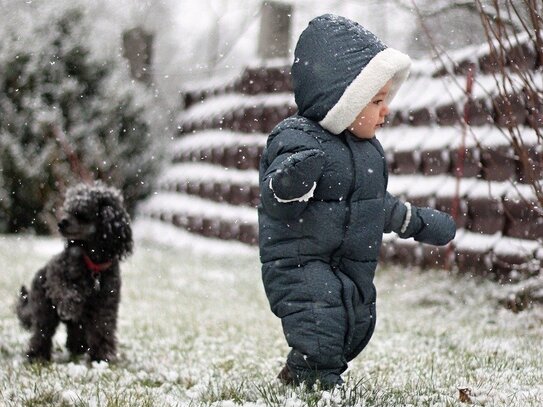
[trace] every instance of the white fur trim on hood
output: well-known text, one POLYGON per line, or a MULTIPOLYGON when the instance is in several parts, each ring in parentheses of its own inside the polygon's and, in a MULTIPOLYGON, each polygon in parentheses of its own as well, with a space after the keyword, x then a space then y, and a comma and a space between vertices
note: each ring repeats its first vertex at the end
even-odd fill
POLYGON ((411 63, 409 56, 397 50, 391 48, 387 48, 375 55, 346 89, 338 101, 319 123, 324 128, 334 134, 339 134, 351 125, 361 111, 390 79, 394 80, 386 101, 388 104, 393 98, 401 85, 408 76, 411 63))

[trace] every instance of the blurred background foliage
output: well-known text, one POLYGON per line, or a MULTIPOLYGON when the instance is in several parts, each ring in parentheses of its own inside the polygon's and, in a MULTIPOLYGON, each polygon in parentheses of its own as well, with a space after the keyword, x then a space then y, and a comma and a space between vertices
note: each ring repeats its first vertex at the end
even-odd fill
POLYGON ((30 9, 2 29, 3 38, 0 48, 0 186, 0 232, 34 231, 41 234, 56 230, 55 210, 59 205, 66 187, 74 182, 101 179, 122 189, 129 209, 133 210, 135 203, 149 193, 151 180, 157 169, 156 152, 151 131, 150 115, 153 109, 153 97, 151 89, 132 80, 127 73, 126 62, 117 54, 97 56, 90 45, 91 23, 81 7, 71 6, 61 10, 44 7, 30 9))

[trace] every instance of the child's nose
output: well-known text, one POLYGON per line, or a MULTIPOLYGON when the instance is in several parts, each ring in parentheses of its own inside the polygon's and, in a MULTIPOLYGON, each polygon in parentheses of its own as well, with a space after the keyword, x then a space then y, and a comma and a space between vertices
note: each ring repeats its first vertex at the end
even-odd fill
POLYGON ((388 105, 385 103, 383 103, 382 107, 381 112, 380 112, 382 116, 385 116, 389 114, 390 112, 388 105))

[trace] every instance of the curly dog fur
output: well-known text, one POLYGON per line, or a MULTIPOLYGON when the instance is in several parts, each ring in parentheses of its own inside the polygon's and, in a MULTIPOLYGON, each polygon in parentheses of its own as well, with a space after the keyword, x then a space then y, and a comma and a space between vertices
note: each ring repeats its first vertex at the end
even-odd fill
POLYGON ((50 360, 53 336, 60 322, 65 323, 67 328, 66 346, 72 355, 88 354, 91 360, 110 361, 116 357, 116 333, 121 284, 119 262, 132 252, 133 244, 129 216, 124 207, 122 197, 119 191, 100 182, 91 185, 81 184, 68 189, 63 207, 63 216, 58 225, 60 233, 66 240, 65 249, 36 273, 29 291, 24 285, 21 289, 16 309, 21 324, 32 333, 26 354, 29 360, 50 360))

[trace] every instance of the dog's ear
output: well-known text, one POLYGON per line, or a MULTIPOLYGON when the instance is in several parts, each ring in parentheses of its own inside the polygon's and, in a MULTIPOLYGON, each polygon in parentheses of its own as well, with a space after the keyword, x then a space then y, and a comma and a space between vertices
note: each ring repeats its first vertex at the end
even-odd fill
POLYGON ((102 206, 100 216, 101 220, 106 224, 111 224, 115 218, 116 217, 115 213, 115 209, 112 205, 108 204, 102 206))
POLYGON ((102 239, 107 239, 111 249, 120 260, 131 253, 133 248, 132 232, 130 224, 130 218, 123 206, 107 203, 101 207, 100 213, 103 231, 102 232, 102 239))

